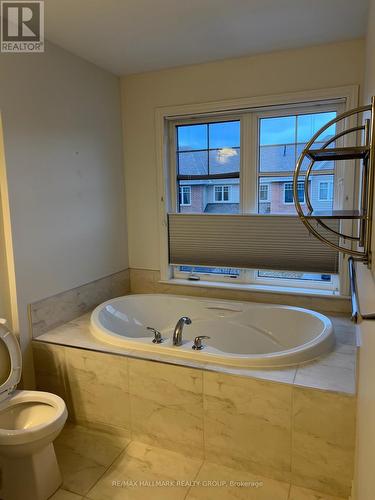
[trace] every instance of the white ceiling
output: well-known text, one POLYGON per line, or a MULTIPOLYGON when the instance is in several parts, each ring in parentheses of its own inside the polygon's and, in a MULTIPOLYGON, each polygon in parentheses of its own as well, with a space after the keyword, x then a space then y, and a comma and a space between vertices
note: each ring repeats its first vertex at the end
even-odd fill
POLYGON ((116 74, 126 74, 204 62, 258 53, 357 38, 365 35, 368 0, 45 0, 46 36, 52 42, 116 74))

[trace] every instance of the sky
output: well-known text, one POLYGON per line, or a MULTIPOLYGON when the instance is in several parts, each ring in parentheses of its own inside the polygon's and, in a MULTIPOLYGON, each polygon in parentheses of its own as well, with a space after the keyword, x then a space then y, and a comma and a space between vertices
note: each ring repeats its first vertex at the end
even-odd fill
MULTIPOLYGON (((260 145, 268 145, 292 143, 307 143, 317 131, 329 121, 336 117, 336 111, 316 114, 307 114, 303 115, 261 119, 260 124, 260 145)), ((319 139, 332 136, 335 132, 335 124, 326 130, 319 139)))
MULTIPOLYGON (((336 112, 321 113, 264 118, 260 119, 260 145, 288 144, 297 142, 302 143, 306 143, 312 136, 318 130, 325 124, 336 116, 336 112)), ((199 149, 232 148, 240 146, 240 121, 225 122, 180 126, 178 127, 177 136, 177 142, 178 150, 186 150, 190 151, 199 149)), ((335 124, 326 130, 319 140, 332 136, 335 132, 335 124)))
POLYGON ((209 144, 209 149, 217 148, 240 147, 240 121, 231 121, 229 122, 223 122, 206 124, 182 126, 178 127, 178 150, 207 149, 209 144))

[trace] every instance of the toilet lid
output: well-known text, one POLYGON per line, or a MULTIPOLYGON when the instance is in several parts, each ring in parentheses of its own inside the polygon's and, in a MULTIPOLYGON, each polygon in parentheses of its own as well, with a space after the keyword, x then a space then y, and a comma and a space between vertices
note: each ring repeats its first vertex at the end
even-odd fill
POLYGON ((22 358, 20 346, 16 337, 6 326, 6 321, 1 319, 0 320, 0 343, 3 342, 9 354, 10 364, 9 376, 5 378, 5 381, 0 379, 0 401, 1 401, 7 398, 9 394, 15 390, 20 380, 22 371, 22 358))

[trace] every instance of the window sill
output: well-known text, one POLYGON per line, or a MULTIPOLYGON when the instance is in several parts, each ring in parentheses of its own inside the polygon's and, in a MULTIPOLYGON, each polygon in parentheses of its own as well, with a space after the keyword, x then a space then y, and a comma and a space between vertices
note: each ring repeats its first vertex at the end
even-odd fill
POLYGON ((160 280, 159 283, 171 285, 199 287, 208 288, 225 289, 233 291, 243 291, 256 292, 270 294, 293 295, 316 297, 323 297, 329 299, 336 299, 349 300, 348 296, 341 295, 338 291, 329 290, 288 287, 255 284, 233 283, 206 281, 202 280, 198 281, 192 281, 174 278, 175 279, 164 280, 160 280))

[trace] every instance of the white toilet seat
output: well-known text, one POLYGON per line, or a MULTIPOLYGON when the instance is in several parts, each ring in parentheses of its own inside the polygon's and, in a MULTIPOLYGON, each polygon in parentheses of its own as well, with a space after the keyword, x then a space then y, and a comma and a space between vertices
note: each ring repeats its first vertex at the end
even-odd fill
POLYGON ((3 342, 8 351, 10 359, 10 370, 8 378, 2 383, 0 383, 0 402, 8 398, 8 395, 15 390, 21 378, 22 370, 22 353, 17 339, 15 335, 7 329, 3 320, 0 320, 0 342, 3 342))
POLYGON ((20 390, 13 393, 0 403, 0 445, 17 445, 29 443, 43 438, 62 428, 67 418, 67 411, 65 403, 59 396, 49 393, 38 391, 32 391, 20 390), (1 420, 5 413, 10 413, 15 406, 25 404, 23 403, 38 404, 44 404, 52 407, 54 411, 48 419, 37 425, 26 426, 20 429, 2 428, 1 420))

